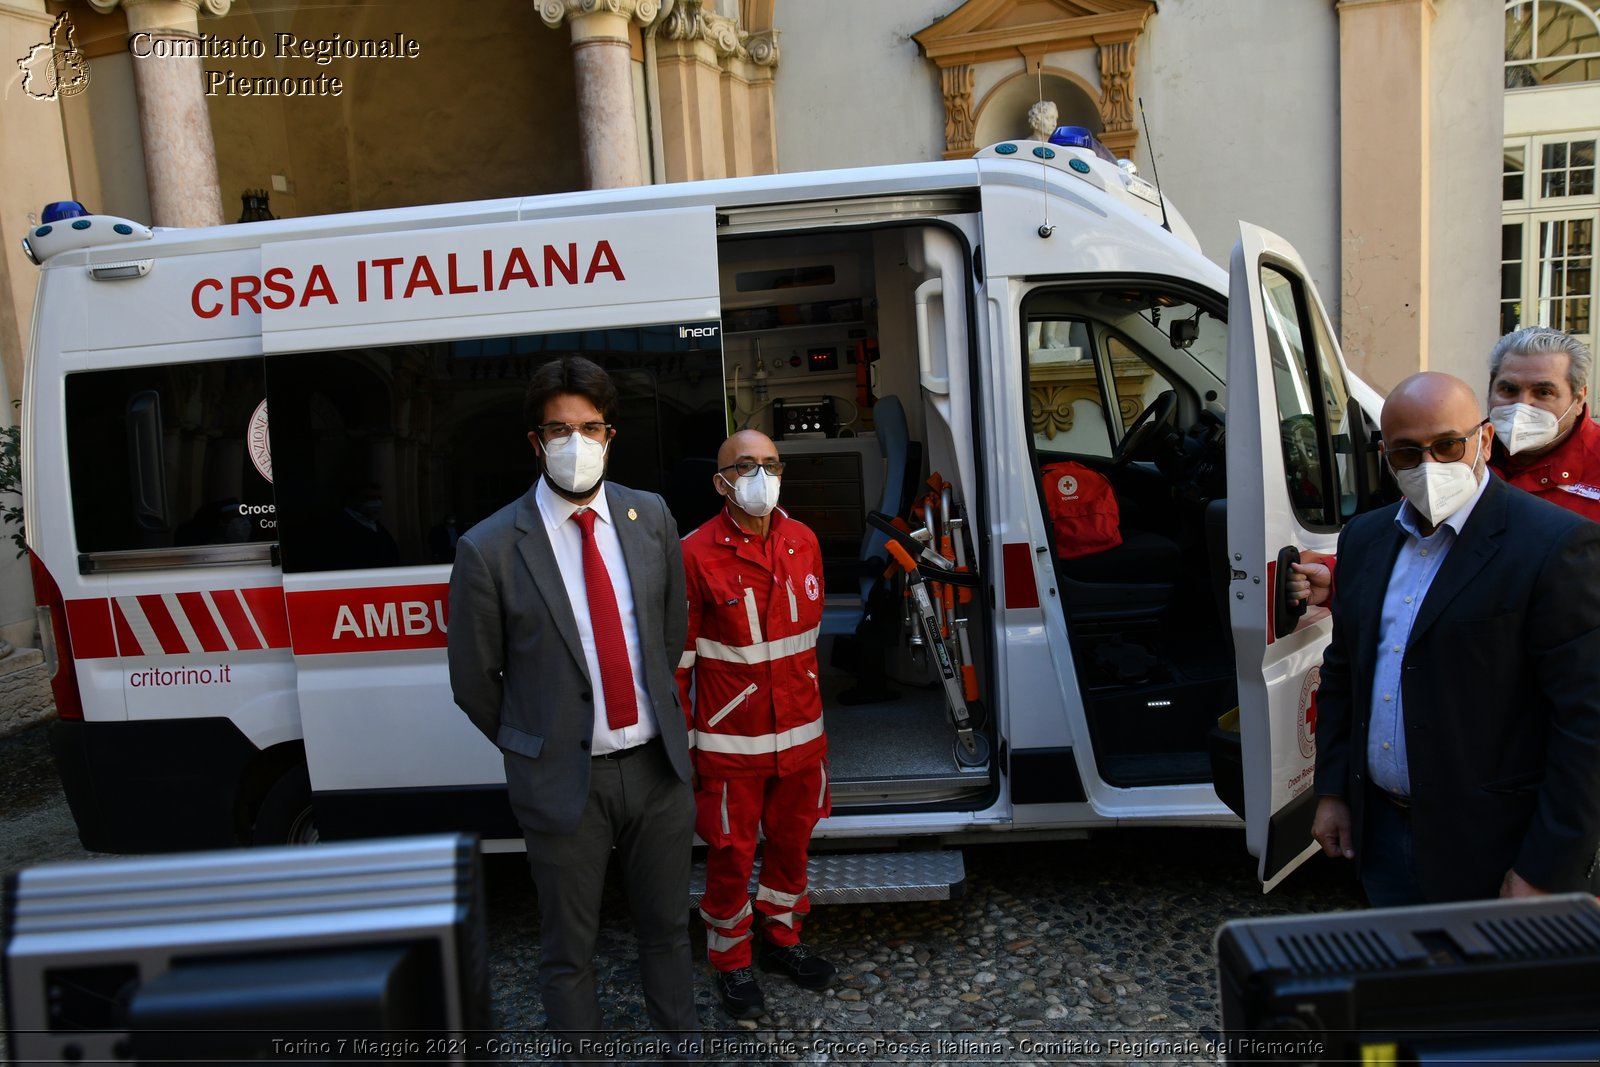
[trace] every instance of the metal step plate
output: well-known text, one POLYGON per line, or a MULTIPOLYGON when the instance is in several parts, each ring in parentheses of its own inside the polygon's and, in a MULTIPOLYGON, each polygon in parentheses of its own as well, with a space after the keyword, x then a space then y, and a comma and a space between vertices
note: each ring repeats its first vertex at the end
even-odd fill
MULTIPOLYGON (((808 891, 814 905, 895 901, 946 900, 958 898, 964 890, 965 871, 962 852, 953 850, 932 850, 873 853, 832 852, 810 855, 808 863, 808 891)), ((704 862, 698 862, 693 867, 690 886, 691 906, 697 906, 704 892, 706 873, 704 862)), ((750 892, 754 895, 759 877, 759 858, 750 883, 750 892)))

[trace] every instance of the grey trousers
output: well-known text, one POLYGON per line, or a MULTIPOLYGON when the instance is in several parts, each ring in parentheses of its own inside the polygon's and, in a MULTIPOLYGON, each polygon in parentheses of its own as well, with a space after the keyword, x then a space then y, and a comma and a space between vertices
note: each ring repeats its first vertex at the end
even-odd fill
POLYGON ((620 866, 632 915, 647 1010, 654 1030, 679 1034, 698 1033, 700 1025, 694 1001, 694 968, 688 930, 694 803, 691 788, 676 776, 659 740, 624 760, 593 759, 588 800, 574 833, 548 834, 522 822, 541 918, 541 951, 537 977, 550 1031, 576 1041, 604 1030, 596 989, 594 959, 604 878, 614 848, 620 866))

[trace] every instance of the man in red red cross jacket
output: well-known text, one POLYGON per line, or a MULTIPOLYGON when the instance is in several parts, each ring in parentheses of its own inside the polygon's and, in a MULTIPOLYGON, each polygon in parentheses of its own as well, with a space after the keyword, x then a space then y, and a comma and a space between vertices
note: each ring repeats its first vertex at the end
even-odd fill
POLYGON ((696 833, 708 844, 706 889, 700 907, 722 1004, 735 1018, 756 1018, 764 1012, 764 999, 751 969, 754 940, 759 940, 761 969, 786 974, 804 988, 823 989, 834 983, 836 968, 799 941, 802 918, 808 913, 807 860, 811 832, 830 807, 816 647, 823 607, 822 564, 816 534, 776 506, 784 465, 773 442, 759 431, 741 430, 719 449, 713 485, 726 502, 722 512, 683 539, 689 622, 686 646, 678 671, 696 776, 696 833), (760 832, 765 832, 760 879, 752 908, 748 887, 760 832))

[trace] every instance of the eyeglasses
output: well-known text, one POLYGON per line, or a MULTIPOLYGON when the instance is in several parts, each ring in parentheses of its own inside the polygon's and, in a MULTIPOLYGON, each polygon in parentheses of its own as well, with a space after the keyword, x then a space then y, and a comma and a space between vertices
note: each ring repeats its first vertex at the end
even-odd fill
POLYGON ((763 470, 770 476, 776 477, 781 476, 786 466, 784 461, 769 461, 762 464, 752 460, 742 460, 735 463, 719 468, 719 471, 736 470, 739 477, 752 477, 758 469, 763 470))
POLYGON ((1428 445, 1416 446, 1384 447, 1384 453, 1392 469, 1398 471, 1413 469, 1421 464, 1425 453, 1432 456, 1437 462, 1448 463, 1457 462, 1465 456, 1466 442, 1472 439, 1482 427, 1488 424, 1490 420, 1486 419, 1466 435, 1440 438, 1428 445))
POLYGON ((542 438, 547 444, 563 441, 576 432, 581 432, 586 437, 593 440, 603 440, 612 427, 606 422, 592 421, 576 426, 560 422, 551 422, 542 424, 536 427, 542 438))

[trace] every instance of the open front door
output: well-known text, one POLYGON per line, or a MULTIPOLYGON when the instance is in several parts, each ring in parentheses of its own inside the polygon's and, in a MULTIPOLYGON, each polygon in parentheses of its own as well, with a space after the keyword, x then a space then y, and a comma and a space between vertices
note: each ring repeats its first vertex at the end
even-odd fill
POLYGON ((1228 524, 1229 596, 1239 684, 1241 748, 1248 850, 1259 858, 1259 876, 1268 890, 1313 853, 1315 695, 1323 650, 1332 631, 1326 607, 1303 611, 1284 595, 1291 562, 1308 552, 1332 553, 1340 527, 1369 497, 1360 474, 1365 434, 1349 395, 1349 380, 1323 308, 1299 255, 1281 237, 1241 223, 1241 240, 1232 253, 1229 320, 1227 467, 1229 482, 1228 524))

